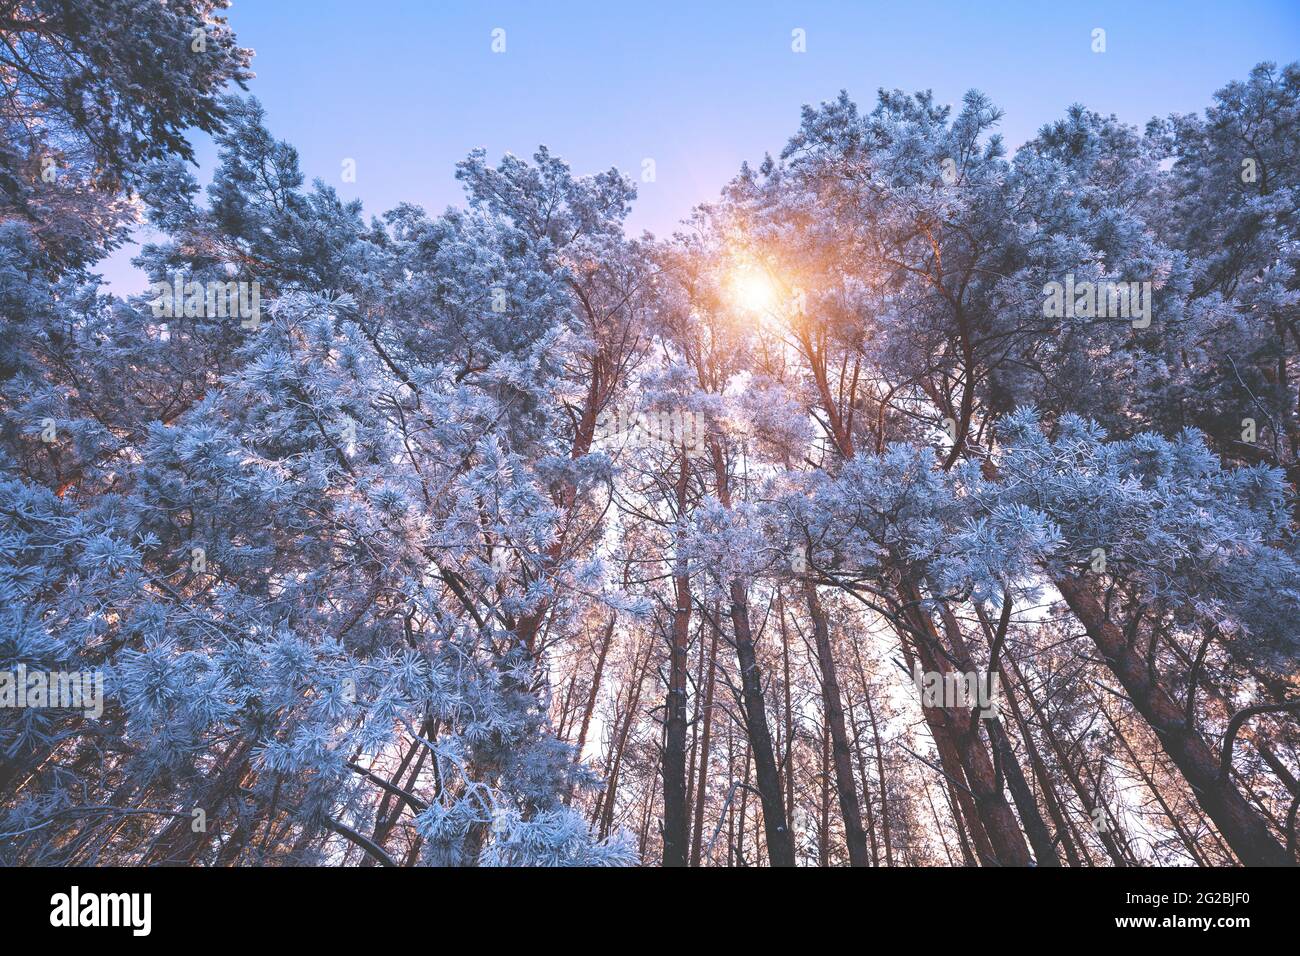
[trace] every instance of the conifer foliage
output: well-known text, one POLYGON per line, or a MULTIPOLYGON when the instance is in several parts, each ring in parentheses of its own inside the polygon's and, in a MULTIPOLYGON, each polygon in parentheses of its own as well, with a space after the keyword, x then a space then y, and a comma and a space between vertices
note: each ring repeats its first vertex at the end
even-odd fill
POLYGON ((868 111, 845 95, 805 111, 785 149, 740 173, 669 240, 627 235, 633 181, 615 169, 583 177, 543 146, 529 159, 472 151, 456 169, 466 200, 435 217, 407 204, 370 219, 321 181, 309 184, 257 101, 231 91, 252 76, 217 2, 0 2, 0 809, 0 863, 11 865, 1086 865, 1296 863, 1300 784, 1300 506, 1299 66, 1260 65, 1201 114, 1154 120, 1142 131, 1078 106, 1009 156, 996 133, 1000 110, 976 91, 953 109, 925 94, 883 90, 868 111), (92 269, 142 216, 156 237, 135 259, 152 284, 145 296, 109 295, 92 269), (206 187, 191 172, 187 127, 213 133, 220 157, 206 187), (58 696, 60 677, 91 690, 73 706, 58 696))

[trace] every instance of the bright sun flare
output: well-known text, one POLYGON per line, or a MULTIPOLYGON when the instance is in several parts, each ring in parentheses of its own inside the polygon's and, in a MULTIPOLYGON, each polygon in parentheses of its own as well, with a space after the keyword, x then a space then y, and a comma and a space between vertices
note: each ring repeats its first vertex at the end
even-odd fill
POLYGON ((777 290, 768 276, 762 271, 752 266, 745 266, 736 270, 732 277, 731 284, 732 297, 738 306, 752 312, 765 313, 772 311, 778 300, 777 290))

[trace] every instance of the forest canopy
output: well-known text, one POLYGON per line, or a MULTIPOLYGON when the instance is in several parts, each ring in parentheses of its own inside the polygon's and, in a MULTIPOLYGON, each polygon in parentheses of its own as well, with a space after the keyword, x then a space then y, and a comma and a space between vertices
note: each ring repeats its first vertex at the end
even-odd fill
POLYGON ((1011 153, 997 134, 1002 111, 979 91, 948 107, 923 90, 808 105, 762 163, 744 166, 667 239, 628 230, 636 183, 617 168, 582 176, 543 145, 529 158, 470 150, 455 169, 465 201, 436 215, 407 203, 376 216, 302 173, 296 148, 276 138, 219 0, 0 2, 0 732, 0 864, 243 865, 1077 866, 1295 864, 1300 793, 1300 65, 1264 64, 1223 86, 1202 113, 1154 118, 1141 129, 1076 104, 1011 153), (154 237, 135 258, 150 291, 125 297, 107 290, 94 269, 144 221, 154 237), (219 154, 209 183, 198 181, 189 135, 212 134, 219 154))

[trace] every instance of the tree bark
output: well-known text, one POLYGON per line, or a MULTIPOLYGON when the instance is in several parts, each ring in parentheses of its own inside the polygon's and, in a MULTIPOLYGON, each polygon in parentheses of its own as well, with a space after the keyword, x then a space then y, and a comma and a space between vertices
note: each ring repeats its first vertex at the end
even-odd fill
POLYGON ((603 803, 598 807, 600 824, 599 835, 601 839, 608 837, 612 828, 614 813, 614 805, 621 765, 631 728, 634 721, 646 672, 647 672, 652 642, 647 641, 645 660, 634 658, 633 665, 632 684, 627 711, 615 735, 607 785, 604 795, 603 803))
POLYGON ((705 681, 705 696, 702 714, 703 727, 701 735, 696 798, 694 812, 694 823, 691 853, 691 866, 699 867, 701 863, 704 817, 707 791, 714 693, 718 632, 713 628, 705 681))
POLYGON ((851 753, 845 722, 842 700, 831 643, 828 621, 812 580, 805 578, 804 587, 809 612, 813 625, 827 728, 830 737, 838 800, 845 827, 845 840, 851 866, 864 867, 870 864, 866 838, 862 826, 857 792, 851 761, 851 753))
MULTIPOLYGON (((574 763, 580 762, 597 700, 604 667, 611 644, 616 621, 616 617, 612 615, 606 626, 598 654, 591 685, 585 705, 574 752, 574 763)), ((571 804, 572 796, 572 788, 565 795, 564 802, 566 806, 571 804)))
MULTIPOLYGON (((679 556, 673 579, 676 602, 672 625, 665 721, 665 740, 662 766, 664 801, 663 860, 664 867, 683 867, 687 865, 689 830, 686 788, 686 752, 687 710, 686 676, 691 606, 691 592, 684 562, 679 556)), ((687 476, 687 457, 683 453, 679 480, 677 484, 678 514, 684 514, 687 476)))
MULTIPOLYGON (((746 588, 738 579, 729 583, 730 610, 741 680, 744 717, 754 763, 756 780, 762 806, 769 858, 773 866, 795 866, 795 860, 792 836, 788 825, 766 712, 761 678, 749 618, 746 588)), ((731 507, 727 471, 721 448, 715 439, 709 443, 715 473, 719 500, 725 509, 731 507)))
MULTIPOLYGON (((981 739, 971 710, 964 708, 926 708, 936 713, 948 731, 962 765, 976 810, 992 845, 996 862, 1001 865, 1025 866, 1031 863, 1029 850, 1019 824, 998 783, 993 765, 981 739)), ((906 582, 899 588, 917 638, 915 644, 925 670, 944 675, 957 670, 942 651, 942 643, 932 620, 921 604, 921 592, 915 584, 906 582)))
POLYGON ((1112 622, 1088 585, 1077 578, 1062 577, 1054 583, 1128 694, 1134 706, 1152 728, 1166 753, 1185 777, 1200 804, 1244 865, 1291 866, 1296 862, 1272 833, 1261 816, 1254 810, 1228 778, 1219 774, 1219 761, 1197 732, 1186 724, 1182 710, 1153 677, 1138 653, 1129 645, 1119 627, 1112 622))
POLYGON ((731 601, 730 606, 742 686, 744 718, 754 762, 756 781, 762 807, 769 857, 773 866, 795 866, 792 837, 788 827, 766 714, 764 697, 749 620, 747 598, 744 585, 733 581, 729 589, 731 601))

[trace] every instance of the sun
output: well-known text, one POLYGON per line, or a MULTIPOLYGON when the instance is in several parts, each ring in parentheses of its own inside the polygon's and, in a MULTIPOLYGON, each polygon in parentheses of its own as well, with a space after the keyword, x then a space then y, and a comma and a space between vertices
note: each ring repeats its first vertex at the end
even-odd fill
POLYGON ((778 292, 773 282, 762 270, 751 265, 744 265, 737 268, 732 274, 729 284, 731 297, 734 303, 741 308, 751 312, 763 314, 771 313, 775 308, 779 300, 778 292))

